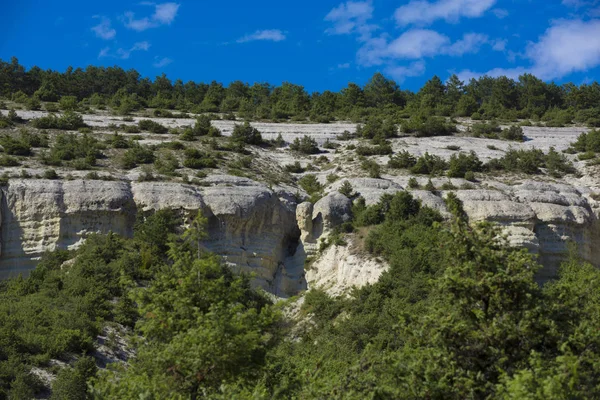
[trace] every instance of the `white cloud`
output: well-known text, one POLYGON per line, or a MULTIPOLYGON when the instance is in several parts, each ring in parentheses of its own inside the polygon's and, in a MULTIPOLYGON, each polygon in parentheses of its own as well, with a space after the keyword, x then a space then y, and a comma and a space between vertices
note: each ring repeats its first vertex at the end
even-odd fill
POLYGON ((145 17, 141 19, 135 19, 135 15, 132 11, 125 12, 122 19, 126 27, 138 31, 143 31, 151 28, 155 28, 164 25, 170 25, 176 17, 180 4, 171 2, 167 3, 156 4, 146 3, 142 3, 142 5, 152 5, 155 7, 155 11, 153 15, 149 17, 145 17))
POLYGON ((509 12, 505 9, 495 8, 497 9, 493 9, 492 12, 498 19, 503 19, 509 16, 509 12))
POLYGON ((376 26, 367 24, 367 21, 372 18, 374 9, 371 1, 348 1, 332 9, 325 17, 325 21, 331 22, 334 25, 326 30, 327 34, 338 35, 354 33, 359 33, 364 40, 370 36, 370 32, 377 28, 376 26))
POLYGON ((358 59, 361 64, 367 66, 378 65, 398 59, 418 59, 437 56, 438 55, 461 56, 465 54, 474 53, 478 52, 481 46, 489 42, 487 36, 482 34, 472 33, 465 34, 462 39, 452 43, 450 38, 435 31, 426 29, 413 29, 403 33, 400 37, 388 43, 386 39, 381 37, 368 40, 358 52, 358 59))
POLYGON ((116 35, 116 31, 111 26, 111 20, 103 16, 95 16, 92 18, 100 18, 100 23, 90 29, 95 32, 96 36, 105 40, 113 39, 116 35))
POLYGON ((167 57, 159 58, 160 57, 155 57, 155 61, 153 64, 154 67, 159 68, 165 67, 173 62, 173 60, 167 57))
POLYGON ((259 30, 251 34, 246 35, 243 37, 237 40, 237 43, 244 43, 252 41, 271 41, 278 42, 282 41, 286 39, 286 35, 280 30, 274 30, 259 30))
POLYGON ((106 47, 102 49, 101 50, 99 53, 98 58, 108 57, 110 49, 109 47, 106 47))
POLYGON ((386 68, 385 72, 398 82, 401 83, 408 77, 414 77, 421 76, 425 73, 426 67, 425 62, 421 61, 416 61, 407 66, 391 66, 386 68))
POLYGON ((446 49, 443 49, 446 54, 453 56, 459 56, 470 53, 477 53, 481 47, 488 42, 488 36, 481 34, 472 33, 468 33, 463 36, 463 38, 457 41, 446 49))
POLYGON ((508 40, 504 39, 496 39, 493 43, 492 48, 495 52, 496 51, 502 52, 506 50, 506 47, 508 43, 508 40))
POLYGON ((337 67, 339 69, 346 69, 350 68, 350 63, 340 63, 342 64, 338 64, 337 67))
POLYGON ((532 63, 529 67, 519 67, 511 69, 495 69, 482 74, 471 71, 464 71, 460 73, 475 76, 489 75, 494 76, 505 75, 511 77, 517 77, 524 73, 530 73, 544 80, 550 80, 564 77, 574 72, 586 71, 600 65, 600 20, 592 20, 586 21, 578 20, 558 20, 539 38, 538 42, 529 44, 523 57, 532 63))
POLYGON ((138 51, 148 51, 151 45, 146 40, 142 42, 137 42, 129 49, 118 48, 114 54, 110 54, 110 48, 106 47, 101 50, 98 56, 98 58, 110 57, 114 58, 125 59, 129 58, 133 52, 138 51))
POLYGON ((461 17, 471 18, 480 17, 496 3, 496 0, 440 0, 435 2, 431 2, 424 0, 413 0, 395 10, 394 18, 399 26, 404 26, 412 24, 423 25, 430 24, 437 20, 443 20, 455 23, 459 21, 461 17))

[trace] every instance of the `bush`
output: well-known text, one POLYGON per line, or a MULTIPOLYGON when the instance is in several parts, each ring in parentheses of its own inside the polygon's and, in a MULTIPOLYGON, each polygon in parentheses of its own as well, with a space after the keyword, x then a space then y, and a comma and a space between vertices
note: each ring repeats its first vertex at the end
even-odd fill
POLYGON ((119 127, 123 130, 124 133, 128 133, 132 134, 141 133, 141 130, 139 126, 135 125, 129 125, 123 124, 119 127))
POLYGON ((393 153, 393 151, 390 143, 386 143, 373 146, 369 146, 359 145, 356 149, 356 154, 363 156, 384 155, 388 155, 393 153))
POLYGON ((416 116, 401 124, 404 133, 412 133, 417 137, 446 136, 456 132, 456 126, 446 122, 445 118, 429 116, 430 117, 416 116))
POLYGON ((571 144, 571 148, 576 152, 580 153, 587 152, 600 153, 600 130, 592 130, 587 133, 580 134, 575 142, 571 144))
POLYGON ((82 116, 72 111, 66 111, 62 116, 58 117, 56 115, 52 114, 32 120, 32 125, 39 129, 48 129, 71 130, 76 130, 83 127, 87 126, 84 122, 82 116))
POLYGON ((408 169, 413 167, 417 163, 417 159, 411 154, 407 150, 403 150, 391 157, 388 163, 388 167, 398 169, 408 169))
POLYGON ((168 128, 162 125, 161 124, 151 120, 140 120, 138 123, 138 127, 143 131, 148 131, 152 133, 159 134, 163 134, 168 133, 168 128))
POLYGON ((217 166, 216 161, 209 155, 200 151, 199 149, 190 148, 186 149, 184 153, 185 157, 183 164, 185 167, 193 169, 214 168, 217 166))
POLYGON ((294 173, 303 173, 305 170, 301 165, 299 161, 295 161, 293 164, 289 164, 284 167, 287 172, 294 173))
POLYGON ((346 180, 345 180, 338 190, 341 194, 349 198, 351 198, 355 196, 354 190, 350 182, 346 180))
POLYGON ((320 195, 323 189, 323 185, 319 183, 317 177, 313 174, 307 174, 301 178, 298 182, 301 187, 311 196, 313 200, 320 195))
POLYGON ((136 143, 131 145, 133 146, 127 150, 124 154, 122 158, 121 163, 122 168, 127 169, 131 169, 136 167, 140 164, 150 164, 154 162, 155 158, 153 150, 146 146, 142 146, 136 143))
POLYGON ((235 124, 231 137, 233 141, 254 145, 259 145, 263 143, 263 140, 260 131, 252 126, 246 121, 243 125, 235 124))
POLYGON ((436 175, 441 173, 448 168, 448 164, 440 156, 432 155, 427 152, 424 155, 418 158, 414 166, 410 169, 412 173, 417 174, 436 175))
POLYGON ((524 133, 522 127, 514 125, 513 125, 508 128, 502 130, 500 134, 500 137, 505 140, 515 141, 519 141, 520 142, 524 141, 524 133))
POLYGON ((466 177, 466 172, 479 172, 482 170, 483 164, 479 159, 475 152, 471 151, 469 154, 462 152, 458 154, 454 154, 450 157, 449 166, 447 174, 448 177, 462 178, 466 177))
POLYGON ((303 154, 318 154, 320 151, 317 143, 315 139, 305 134, 301 139, 297 138, 290 144, 290 150, 299 152, 303 154))
POLYGON ((77 163, 78 169, 86 169, 94 165, 97 159, 102 157, 101 147, 98 141, 94 138, 86 134, 79 136, 75 134, 60 134, 56 136, 54 143, 51 147, 49 153, 45 153, 41 155, 42 162, 48 165, 52 165, 57 166, 62 165, 62 161, 73 161, 79 159, 77 163), (87 167, 84 167, 84 162, 87 167))
POLYGON ((74 96, 62 96, 59 101, 59 106, 62 110, 69 111, 73 111, 77 110, 78 106, 78 101, 76 97, 74 96))
POLYGON ((45 170, 42 176, 45 179, 55 180, 59 178, 59 177, 55 170, 51 169, 47 169, 49 170, 45 170))
POLYGON ((380 166, 376 161, 372 160, 364 160, 361 164, 361 168, 366 171, 371 178, 380 178, 381 171, 381 167, 380 166))
POLYGON ((8 135, 3 135, 0 139, 0 143, 7 154, 12 155, 27 156, 31 155, 31 146, 27 142, 20 139, 16 139, 8 135))
POLYGON ((476 123, 471 126, 471 132, 474 137, 478 137, 483 136, 489 138, 497 138, 499 133, 501 132, 501 128, 496 121, 491 121, 486 123, 476 123))
POLYGON ((364 138, 371 139, 378 137, 383 138, 389 138, 397 136, 397 128, 395 124, 389 119, 383 120, 377 117, 369 117, 364 125, 358 125, 356 128, 356 134, 364 138))
POLYGON ((1 155, 3 156, 0 156, 0 166, 5 167, 12 167, 20 165, 19 160, 14 157, 9 156, 5 155, 1 155))
POLYGON ((412 189, 418 189, 420 186, 416 178, 415 177, 411 177, 408 182, 408 187, 412 189))

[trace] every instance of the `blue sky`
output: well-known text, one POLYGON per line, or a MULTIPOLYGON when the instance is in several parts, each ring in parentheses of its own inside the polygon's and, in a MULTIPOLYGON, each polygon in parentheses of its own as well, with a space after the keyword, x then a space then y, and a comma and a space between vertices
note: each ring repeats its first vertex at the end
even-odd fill
POLYGON ((279 84, 286 81, 304 85, 308 91, 338 90, 350 82, 364 84, 377 70, 394 79, 404 88, 416 90, 435 73, 444 80, 454 72, 464 80, 484 74, 516 76, 528 71, 548 81, 583 83, 596 80, 600 71, 600 0, 422 0, 402 1, 380 0, 342 2, 317 0, 292 1, 270 0, 243 1, 225 0, 220 1, 180 0, 175 2, 97 1, 76 1, 8 0, 2 7, 5 24, 0 40, 0 58, 6 60, 15 55, 27 68, 33 65, 64 71, 68 66, 81 67, 96 65, 135 68, 143 75, 153 78, 163 72, 171 79, 229 82, 233 80, 279 84))

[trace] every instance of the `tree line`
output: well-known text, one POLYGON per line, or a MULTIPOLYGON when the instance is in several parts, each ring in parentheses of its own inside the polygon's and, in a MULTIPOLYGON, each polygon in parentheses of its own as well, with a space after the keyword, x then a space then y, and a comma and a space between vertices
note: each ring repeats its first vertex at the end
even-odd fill
POLYGON ((358 122, 374 114, 405 118, 416 115, 435 116, 465 116, 477 119, 528 119, 553 121, 558 124, 576 122, 600 126, 600 85, 596 82, 583 85, 547 83, 530 74, 524 74, 516 80, 504 76, 496 78, 485 76, 464 83, 454 74, 445 82, 435 75, 416 92, 401 89, 396 82, 377 72, 363 87, 355 83, 350 83, 338 92, 328 91, 308 93, 303 86, 285 82, 278 86, 267 83, 256 83, 252 85, 239 81, 232 82, 227 86, 219 82, 202 83, 178 80, 172 81, 164 74, 151 80, 133 69, 126 71, 119 67, 103 67, 89 66, 84 69, 69 67, 63 73, 34 66, 28 70, 14 57, 9 61, 0 60, 0 95, 13 99, 33 98, 45 102, 55 102, 68 95, 87 105, 102 107, 109 106, 125 113, 147 107, 163 109, 174 109, 189 112, 236 112, 246 119, 290 119, 326 122, 337 119, 348 119, 358 122))

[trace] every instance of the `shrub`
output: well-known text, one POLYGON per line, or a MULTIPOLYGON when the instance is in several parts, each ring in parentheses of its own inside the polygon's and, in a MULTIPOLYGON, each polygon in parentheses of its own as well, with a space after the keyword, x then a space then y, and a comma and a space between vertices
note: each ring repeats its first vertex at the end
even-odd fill
POLYGON ((592 130, 587 133, 580 134, 575 142, 571 144, 571 148, 576 152, 582 153, 583 152, 587 152, 600 153, 600 130, 592 130))
POLYGON ((78 102, 76 97, 74 96, 62 96, 59 101, 59 106, 62 110, 69 111, 73 111, 77 110, 78 106, 78 102))
POLYGON ((500 137, 505 140, 515 141, 519 141, 520 142, 524 141, 524 133, 522 127, 514 125, 513 125, 508 128, 502 130, 500 134, 500 137))
POLYGON ((84 122, 82 116, 72 111, 66 111, 62 116, 58 117, 56 115, 52 114, 32 120, 32 125, 39 129, 48 129, 71 130, 76 130, 80 128, 88 126, 84 122))
POLYGON ((186 149, 184 153, 185 157, 183 164, 185 167, 193 169, 211 168, 215 168, 217 165, 216 161, 209 155, 200 151, 199 149, 190 148, 186 149))
POLYGON ((155 159, 154 165, 158 173, 165 175, 171 176, 175 175, 177 169, 180 167, 179 162, 175 156, 171 153, 167 151, 163 151, 160 156, 155 159))
POLYGON ((305 170, 301 165, 299 161, 295 161, 293 164, 289 164, 284 167, 287 172, 294 173, 303 173, 305 170))
POLYGON ((315 139, 305 134, 301 139, 297 138, 294 139, 293 143, 290 144, 290 150, 299 152, 303 154, 318 154, 320 151, 317 143, 315 139))
POLYGON ((381 171, 381 167, 380 166, 376 161, 372 160, 364 160, 361 164, 361 168, 366 171, 371 178, 380 178, 381 171))
POLYGON ((358 125, 356 128, 356 134, 365 138, 370 139, 377 137, 385 138, 389 138, 397 136, 397 128, 395 124, 389 119, 383 120, 377 117, 369 117, 364 125, 358 125))
POLYGON ((339 192, 340 193, 349 198, 351 198, 355 196, 354 190, 350 182, 346 180, 345 180, 338 190, 339 192))
POLYGON ((388 155, 393 153, 393 151, 390 143, 386 143, 373 146, 369 146, 359 145, 356 149, 356 154, 363 156, 384 155, 388 155))
POLYGON ((413 167, 417 162, 416 158, 406 150, 403 150, 391 157, 388 163, 388 167, 398 169, 408 169, 413 167))
POLYGON ((475 182, 476 181, 475 174, 473 171, 470 170, 465 173, 464 178, 465 179, 471 182, 475 182))
POLYGON ((94 138, 86 134, 79 136, 75 134, 59 134, 55 139, 54 143, 51 147, 49 153, 45 153, 41 155, 42 162, 48 165, 53 165, 57 166, 62 164, 62 161, 73 161, 77 159, 84 159, 77 163, 78 169, 87 169, 83 167, 84 163, 89 167, 95 165, 97 158, 102 156, 99 142, 94 138))
POLYGON ((3 148, 6 153, 10 155, 29 156, 31 153, 31 146, 26 142, 20 139, 16 139, 8 135, 3 135, 0 139, 0 144, 3 148))
POLYGON ((402 123, 402 131, 406 133, 412 133, 417 137, 446 136, 456 132, 456 126, 452 124, 446 123, 445 118, 428 116, 430 117, 418 116, 414 116, 409 120, 402 123))
POLYGON ((260 131, 252 126, 246 121, 243 125, 235 124, 231 137, 233 141, 244 143, 246 144, 259 145, 263 143, 263 140, 260 131))
POLYGON ((137 125, 129 125, 123 124, 119 127, 124 131, 122 132, 132 134, 140 133, 141 131, 140 127, 137 125))
POLYGON ((136 143, 135 143, 124 153, 122 158, 121 163, 122 168, 127 169, 131 169, 136 167, 140 164, 149 164, 154 162, 155 158, 153 150, 146 146, 142 146, 136 143))
POLYGON ((461 178, 465 177, 467 172, 479 172, 482 170, 483 164, 479 159, 475 152, 471 151, 469 154, 462 152, 458 154, 454 154, 450 157, 449 166, 447 174, 450 177, 461 178))
POLYGON ((51 169, 47 169, 49 170, 45 170, 42 176, 45 179, 49 179, 54 180, 59 178, 59 177, 55 170, 51 169))
POLYGON ((416 178, 415 177, 411 177, 408 182, 408 187, 412 189, 418 189, 420 186, 416 178))
POLYGON ((138 123, 138 127, 143 131, 148 131, 152 133, 159 134, 164 134, 168 132, 168 128, 162 125, 161 124, 151 120, 140 120, 138 123))
POLYGON ((418 158, 414 166, 410 169, 412 173, 417 174, 440 174, 448 168, 448 164, 440 156, 432 155, 427 152, 424 155, 418 158))
POLYGON ((323 189, 323 185, 319 183, 317 177, 313 174, 307 174, 301 178, 298 182, 302 189, 306 191, 314 200, 316 196, 319 196, 323 189))
POLYGON ((1 155, 3 156, 0 156, 0 166, 5 167, 12 167, 20 165, 19 160, 14 157, 9 156, 5 155, 1 155))
POLYGON ((499 133, 501 132, 501 128, 496 121, 491 121, 486 123, 476 123, 471 126, 471 132, 474 137, 478 137, 483 136, 489 138, 497 138, 499 133))

